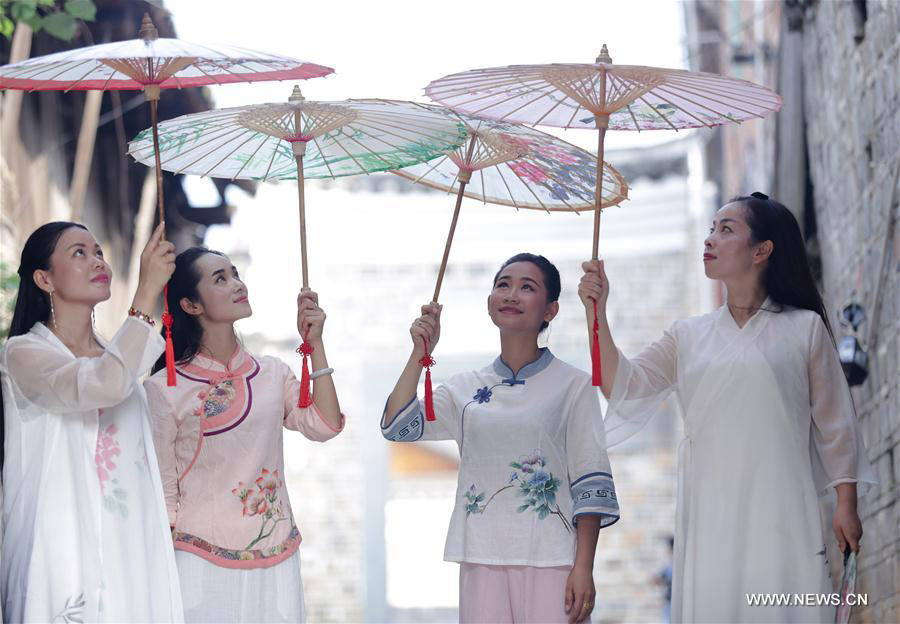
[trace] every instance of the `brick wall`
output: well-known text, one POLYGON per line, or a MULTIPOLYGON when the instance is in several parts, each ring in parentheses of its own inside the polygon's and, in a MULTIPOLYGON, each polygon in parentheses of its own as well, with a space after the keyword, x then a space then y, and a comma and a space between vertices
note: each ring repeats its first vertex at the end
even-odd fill
POLYGON ((810 173, 823 271, 824 296, 830 313, 842 307, 851 299, 864 306, 870 322, 860 330, 871 361, 868 381, 853 391, 869 454, 880 483, 860 505, 865 532, 859 570, 858 590, 869 595, 868 607, 856 609, 852 619, 861 622, 900 622, 900 367, 900 304, 900 272, 898 266, 900 239, 897 230, 897 172, 900 149, 900 100, 897 87, 900 80, 900 4, 894 0, 870 0, 863 2, 808 2, 803 15, 803 48, 804 98, 810 173))

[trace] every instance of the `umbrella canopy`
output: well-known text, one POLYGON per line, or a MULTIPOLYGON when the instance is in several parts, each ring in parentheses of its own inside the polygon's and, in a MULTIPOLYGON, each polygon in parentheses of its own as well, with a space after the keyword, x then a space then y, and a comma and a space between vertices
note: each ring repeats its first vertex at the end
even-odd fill
MULTIPOLYGON (((331 178, 391 170, 425 162, 461 145, 467 137, 464 125, 415 103, 381 100, 349 100, 337 102, 307 101, 296 86, 288 102, 243 106, 188 115, 159 123, 160 158, 163 169, 174 172, 232 179, 281 180, 304 178, 331 178), (297 167, 297 156, 302 156, 302 168, 297 167)), ((153 149, 149 128, 140 134, 129 144, 129 153, 138 161, 151 166, 153 149)))
MULTIPOLYGON (((517 124, 462 114, 446 108, 426 107, 442 113, 464 125, 468 137, 466 143, 435 162, 415 165, 393 173, 422 184, 449 192, 456 192, 457 198, 431 302, 437 303, 459 215, 463 196, 498 204, 549 211, 577 211, 593 207, 597 172, 594 155, 552 136, 517 124)), ((628 187, 621 175, 606 164, 602 173, 606 181, 603 207, 619 204, 627 198, 628 187)), ((425 343, 426 353, 420 363, 426 368, 425 391, 425 415, 428 420, 435 420, 431 391, 430 369, 435 363, 425 343)))
MULTIPOLYGON (((598 130, 597 169, 594 210, 593 259, 598 259, 603 180, 600 174, 606 130, 674 129, 694 127, 711 127, 725 123, 739 123, 780 109, 782 99, 770 89, 745 81, 712 74, 654 67, 614 65, 605 45, 593 64, 574 64, 523 65, 471 70, 446 76, 430 83, 426 88, 426 95, 439 103, 467 113, 535 125, 543 124, 566 128, 585 128, 598 130)), ((592 341, 593 385, 602 385, 596 307, 592 341)))
MULTIPOLYGON (((0 89, 13 89, 33 91, 54 90, 102 90, 142 89, 149 103, 156 173, 158 220, 164 221, 164 196, 157 135, 158 105, 161 89, 271 80, 301 79, 324 76, 333 72, 331 68, 299 60, 228 46, 208 46, 189 43, 178 39, 161 39, 149 16, 145 13, 139 33, 139 39, 92 46, 39 57, 0 67, 0 89)), ((166 365, 168 386, 176 386, 175 365, 171 335, 172 317, 168 312, 167 285, 164 291, 162 320, 166 330, 166 365)))
MULTIPOLYGON (((589 210, 593 208, 596 173, 594 155, 554 136, 518 124, 458 113, 442 107, 428 107, 443 112, 464 125, 468 136, 466 143, 443 157, 432 162, 412 166, 392 172, 417 183, 448 192, 458 192, 465 182, 464 196, 487 203, 552 212, 589 210)), ((619 172, 605 162, 602 208, 617 205, 626 199, 629 187, 619 172)))
POLYGON ((334 69, 313 63, 233 46, 196 44, 176 39, 160 38, 149 17, 145 14, 138 39, 103 44, 55 53, 0 67, 0 88, 27 90, 141 90, 148 86, 158 94, 158 89, 192 87, 228 83, 315 78, 333 73, 334 69))
POLYGON ((782 98, 770 89, 747 81, 713 74, 683 70, 613 64, 604 45, 594 64, 576 64, 523 65, 473 70, 450 75, 432 82, 426 88, 426 94, 437 102, 468 113, 529 124, 570 128, 628 130, 645 130, 708 127, 762 117, 781 108, 782 98))
MULTIPOLYGON (((427 161, 461 145, 466 139, 465 126, 443 115, 409 102, 374 100, 349 100, 338 102, 313 102, 305 100, 297 86, 286 103, 254 105, 188 115, 160 123, 158 149, 154 149, 149 131, 142 132, 129 146, 129 153, 138 161, 150 166, 157 157, 161 167, 169 171, 233 179, 275 180, 298 179, 298 190, 303 288, 309 286, 306 235, 304 179, 345 176, 397 169, 427 161)), ((303 355, 300 407, 310 405, 308 359, 312 349, 305 339, 299 350, 303 355)))

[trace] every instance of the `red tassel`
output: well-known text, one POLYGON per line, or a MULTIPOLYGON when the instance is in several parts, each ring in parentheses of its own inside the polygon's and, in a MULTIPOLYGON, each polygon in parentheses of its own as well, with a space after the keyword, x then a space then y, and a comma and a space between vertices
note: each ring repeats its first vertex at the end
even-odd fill
POLYGON ((298 407, 304 408, 308 407, 312 404, 312 400, 310 392, 310 378, 308 358, 309 358, 314 349, 309 343, 304 340, 300 347, 296 351, 303 355, 302 368, 300 384, 300 395, 298 403, 298 407))
POLYGON ((601 360, 598 334, 599 330, 599 325, 596 302, 594 302, 594 318, 592 336, 592 346, 591 350, 592 368, 592 385, 596 387, 602 386, 602 379, 601 360))
POLYGON ((435 360, 428 352, 428 345, 426 340, 425 345, 426 352, 419 362, 426 369, 425 378, 425 389, 424 393, 425 407, 425 416, 427 421, 436 421, 434 410, 431 377, 431 367, 435 365, 435 360))
POLYGON ((167 284, 164 288, 164 312, 162 316, 162 320, 165 328, 165 357, 167 376, 167 386, 172 387, 176 386, 176 377, 175 366, 174 349, 171 330, 173 322, 173 316, 169 313, 167 293, 169 292, 167 284))

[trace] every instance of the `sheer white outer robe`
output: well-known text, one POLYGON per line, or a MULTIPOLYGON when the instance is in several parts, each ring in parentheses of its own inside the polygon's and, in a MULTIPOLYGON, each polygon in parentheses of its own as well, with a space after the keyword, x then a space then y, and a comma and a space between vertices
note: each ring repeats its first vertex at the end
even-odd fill
POLYGON ((818 498, 838 483, 857 482, 860 496, 874 480, 835 347, 820 317, 811 311, 780 307, 769 301, 740 329, 726 306, 709 314, 676 322, 662 338, 629 361, 621 352, 605 421, 608 445, 615 445, 642 428, 672 391, 676 394, 684 419, 684 438, 678 448, 678 484, 673 575, 672 620, 676 622, 833 622, 833 606, 749 607, 747 593, 832 593, 824 542, 835 537, 823 534, 818 498))
POLYGON ((96 621, 183 621, 181 598, 160 478, 152 440, 146 397, 138 379, 164 350, 164 343, 154 327, 130 317, 96 358, 76 358, 48 328, 38 322, 29 333, 9 339, 0 354, 6 438, 3 478, 3 546, 0 577, 5 622, 96 621), (114 447, 97 445, 100 432, 111 445, 109 434, 114 433, 114 447), (105 450, 117 449, 105 458, 103 476, 97 471, 105 450))

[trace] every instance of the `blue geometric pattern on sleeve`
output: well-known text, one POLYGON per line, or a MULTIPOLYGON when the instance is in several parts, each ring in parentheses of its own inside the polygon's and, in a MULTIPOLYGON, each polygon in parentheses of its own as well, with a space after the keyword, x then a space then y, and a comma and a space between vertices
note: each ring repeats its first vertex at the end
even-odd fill
POLYGON ((388 440, 396 442, 410 442, 419 440, 423 436, 424 419, 420 403, 416 396, 407 406, 403 408, 395 418, 389 427, 382 429, 383 436, 388 440))
POLYGON ((601 516, 601 528, 615 523, 619 518, 619 507, 611 474, 604 472, 596 472, 584 475, 571 484, 571 491, 573 502, 573 519, 577 520, 578 515, 588 514, 601 516))

